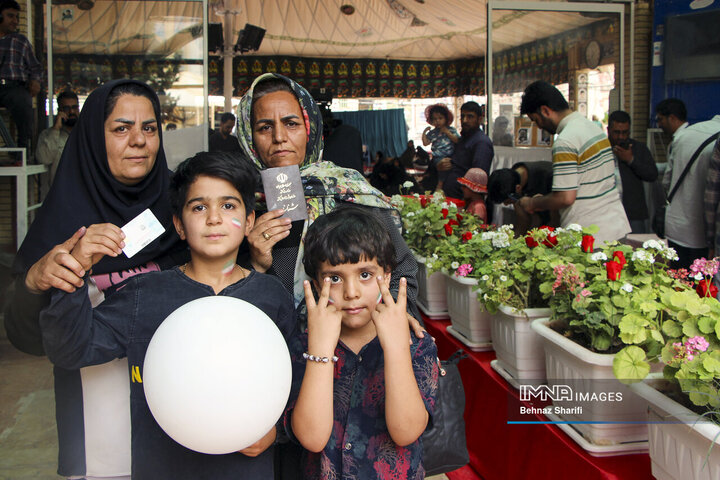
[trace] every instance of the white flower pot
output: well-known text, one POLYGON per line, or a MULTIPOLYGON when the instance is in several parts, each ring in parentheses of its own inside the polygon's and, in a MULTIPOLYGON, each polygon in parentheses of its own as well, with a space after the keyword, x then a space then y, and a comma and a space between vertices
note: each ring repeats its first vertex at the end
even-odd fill
POLYGON ((546 371, 548 385, 568 385, 572 390, 574 400, 553 400, 553 406, 566 410, 555 413, 565 421, 572 422, 609 422, 607 423, 572 423, 573 427, 582 434, 585 439, 596 445, 618 445, 631 442, 646 442, 648 438, 647 424, 641 423, 645 416, 647 402, 634 393, 630 388, 616 379, 612 370, 614 354, 598 354, 587 349, 556 332, 547 325, 550 320, 541 318, 533 321, 530 327, 542 337, 545 351, 546 371), (579 400, 577 394, 595 397, 590 401, 579 400), (574 412, 574 407, 581 407, 581 412, 574 412))
POLYGON ((527 380, 532 384, 540 384, 546 381, 545 365, 545 353, 541 338, 530 326, 533 319, 550 316, 550 308, 531 308, 520 311, 505 305, 500 305, 498 314, 492 316, 491 334, 493 346, 499 366, 516 380, 520 381, 527 380))
POLYGON ((631 389, 650 403, 648 413, 649 451, 653 476, 660 480, 720 480, 720 426, 702 419, 695 413, 655 389, 651 380, 649 383, 642 382, 631 385, 631 389))
POLYGON ((445 275, 439 272, 429 274, 426 264, 425 258, 415 254, 418 265, 417 279, 418 285, 417 305, 429 318, 445 318, 448 314, 446 286, 445 275))
POLYGON ((461 277, 454 275, 445 275, 447 288, 447 294, 448 312, 454 329, 469 340, 476 343, 486 343, 491 341, 491 321, 492 315, 483 309, 478 301, 476 291, 478 283, 476 279, 461 277))

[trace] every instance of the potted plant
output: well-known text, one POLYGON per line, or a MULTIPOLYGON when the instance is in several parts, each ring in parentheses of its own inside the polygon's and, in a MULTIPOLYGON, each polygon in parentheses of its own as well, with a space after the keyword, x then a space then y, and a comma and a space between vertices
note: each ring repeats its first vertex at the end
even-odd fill
MULTIPOLYGON (((628 246, 611 243, 594 252, 584 252, 573 262, 552 264, 553 276, 541 285, 541 291, 548 293, 551 310, 551 319, 534 321, 532 327, 543 339, 546 356, 546 371, 548 383, 569 385, 598 397, 608 391, 616 392, 621 398, 621 402, 593 402, 583 405, 582 413, 568 413, 562 418, 569 421, 606 423, 579 423, 574 426, 592 444, 601 445, 646 441, 647 429, 645 425, 635 423, 646 409, 646 404, 625 385, 619 382, 612 373, 614 354, 623 348, 634 334, 641 335, 633 330, 633 325, 659 325, 659 318, 664 307, 662 295, 675 287, 678 283, 666 273, 668 261, 676 256, 675 252, 659 242, 645 242, 644 248, 635 250, 628 246)), ((558 401, 553 404, 563 408, 577 406, 574 402, 558 401)))
POLYGON ((491 348, 491 316, 479 303, 475 291, 478 285, 478 276, 482 274, 493 259, 503 255, 504 250, 510 243, 512 236, 512 225, 505 225, 496 229, 492 226, 483 225, 472 231, 464 231, 458 239, 450 239, 441 244, 436 250, 438 258, 433 267, 445 271, 447 292, 448 312, 452 322, 452 328, 448 331, 474 350, 487 350, 491 348))
POLYGON ((663 374, 664 380, 655 379, 631 385, 632 389, 650 403, 648 423, 650 435, 649 447, 653 473, 656 477, 674 479, 717 478, 720 467, 720 445, 716 445, 720 436, 720 394, 720 304, 716 299, 718 290, 711 282, 718 271, 719 259, 697 259, 688 271, 669 271, 678 282, 674 290, 665 293, 663 300, 665 306, 661 323, 644 325, 641 330, 633 330, 635 341, 617 354, 613 365, 616 376, 626 382, 641 381, 652 363, 660 361, 664 367, 663 374))
POLYGON ((582 253, 579 244, 583 235, 583 228, 573 223, 566 228, 541 227, 531 230, 526 236, 513 239, 501 257, 492 262, 480 278, 480 296, 486 309, 497 314, 492 316, 492 341, 497 358, 492 364, 493 368, 510 381, 516 388, 519 383, 539 384, 545 382, 545 358, 541 340, 530 327, 532 319, 550 316, 547 297, 540 290, 540 286, 553 262, 571 260, 582 253))
POLYGON ((441 193, 431 197, 417 195, 411 196, 394 196, 391 201, 400 210, 403 226, 403 236, 418 262, 418 306, 431 318, 447 317, 447 307, 445 277, 440 273, 433 273, 433 263, 439 259, 435 252, 439 245, 454 238, 459 240, 461 228, 471 229, 473 225, 479 223, 470 216, 464 216, 459 213, 457 204, 445 201, 445 197, 441 193))

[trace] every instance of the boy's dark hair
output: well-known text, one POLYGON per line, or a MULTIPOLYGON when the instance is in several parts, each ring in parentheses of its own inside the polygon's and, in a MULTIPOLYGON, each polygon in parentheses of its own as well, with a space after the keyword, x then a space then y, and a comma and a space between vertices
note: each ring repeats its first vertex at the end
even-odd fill
POLYGON ((68 99, 72 100, 79 101, 77 94, 71 90, 67 89, 62 91, 57 95, 57 100, 58 104, 63 100, 68 99))
POLYGON ((376 259, 378 265, 386 271, 392 271, 397 265, 394 245, 385 225, 381 222, 371 210, 353 206, 342 206, 329 213, 318 217, 308 229, 304 243, 305 252, 303 262, 306 273, 311 279, 316 280, 319 266, 323 262, 327 262, 333 266, 346 263, 357 263, 363 259, 376 259))
POLYGON ((444 116, 446 123, 449 123, 448 113, 448 109, 438 105, 431 107, 430 109, 428 113, 429 113, 428 117, 432 117, 433 114, 438 113, 444 116))
POLYGON ((516 170, 509 168, 503 168, 495 171, 491 174, 488 180, 488 198, 490 202, 497 204, 503 203, 508 197, 510 193, 514 193, 516 185, 520 184, 520 175, 516 170))
POLYGON ((661 101, 657 104, 656 109, 656 113, 665 116, 673 115, 681 121, 684 122, 687 120, 687 110, 685 104, 680 100, 676 98, 669 98, 661 101))
POLYGON ((178 218, 182 218, 182 211, 187 199, 188 190, 197 177, 202 175, 225 180, 232 184, 240 194, 245 207, 245 216, 253 211, 255 206, 255 192, 258 182, 258 175, 257 171, 250 161, 244 158, 238 158, 237 153, 219 152, 201 152, 185 160, 178 166, 171 179, 169 191, 170 203, 173 212, 178 218))
POLYGON ((13 0, 3 0, 0 4, 0 13, 1 15, 4 10, 11 9, 19 11, 21 10, 20 6, 18 2, 13 0))
POLYGON ((220 119, 220 123, 226 123, 227 121, 231 121, 235 122, 235 115, 229 112, 226 112, 221 115, 220 119))
POLYGON ((631 124, 631 119, 630 115, 626 112, 621 110, 617 110, 609 114, 608 120, 608 125, 611 125, 613 122, 618 123, 626 123, 631 124))
POLYGON ((542 81, 536 81, 527 86, 523 94, 521 102, 520 113, 525 114, 535 113, 539 111, 542 106, 546 106, 556 112, 563 111, 569 109, 569 104, 559 90, 549 83, 542 81))
POLYGON ((478 104, 478 103, 474 101, 470 101, 465 103, 461 106, 461 112, 464 111, 475 113, 479 117, 484 116, 484 111, 483 107, 478 104))

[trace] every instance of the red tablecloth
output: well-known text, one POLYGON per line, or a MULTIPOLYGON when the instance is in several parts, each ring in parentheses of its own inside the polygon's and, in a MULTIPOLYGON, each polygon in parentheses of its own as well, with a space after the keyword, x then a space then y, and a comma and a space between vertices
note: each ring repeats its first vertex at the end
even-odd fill
MULTIPOLYGON (((524 479, 541 480, 592 480, 596 479, 621 480, 639 480, 652 479, 648 454, 636 454, 611 457, 593 457, 583 450, 556 426, 548 424, 508 425, 508 404, 518 402, 518 392, 491 368, 490 363, 495 357, 494 352, 470 352, 446 331, 447 321, 423 318, 427 331, 436 339, 440 358, 445 359, 462 347, 470 356, 459 364, 466 395, 466 407, 465 412, 467 443, 471 461, 469 466, 447 475, 452 480, 482 479, 487 480, 520 480, 524 479)), ((545 416, 538 415, 536 420, 545 421, 545 416)))

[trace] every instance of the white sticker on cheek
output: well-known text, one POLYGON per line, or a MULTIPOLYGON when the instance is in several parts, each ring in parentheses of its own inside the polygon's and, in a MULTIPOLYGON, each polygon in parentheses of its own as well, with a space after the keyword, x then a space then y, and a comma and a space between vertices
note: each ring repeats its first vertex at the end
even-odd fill
POLYGON ((333 299, 329 297, 328 298, 328 304, 333 304, 335 303, 333 299))
POLYGON ((378 296, 376 302, 376 304, 380 304, 382 301, 382 293, 380 292, 379 291, 378 296))

